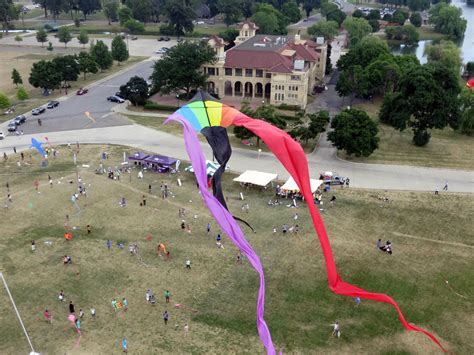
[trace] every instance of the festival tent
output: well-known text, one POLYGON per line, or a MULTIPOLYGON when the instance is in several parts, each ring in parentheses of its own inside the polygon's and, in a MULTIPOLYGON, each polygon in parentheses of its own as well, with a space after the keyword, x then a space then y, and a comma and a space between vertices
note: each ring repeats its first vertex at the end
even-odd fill
POLYGON ((141 152, 137 152, 132 155, 128 157, 129 162, 130 161, 134 161, 134 164, 137 165, 143 165, 143 160, 149 157, 150 156, 146 154, 141 152))
POLYGON ((238 177, 233 179, 234 181, 242 183, 247 183, 260 186, 267 186, 269 183, 277 178, 277 174, 274 174, 256 171, 251 170, 247 170, 238 177))
MULTIPOLYGON (((209 160, 206 160, 206 171, 207 175, 213 176, 216 171, 220 166, 221 165, 217 163, 209 160)), ((184 169, 186 170, 184 171, 193 173, 194 171, 192 165, 191 165, 188 167, 184 169)), ((226 168, 228 169, 228 165, 226 168)))
MULTIPOLYGON (((281 188, 282 190, 295 192, 299 192, 299 188, 296 183, 292 177, 290 177, 281 188)), ((310 183, 311 191, 313 194, 323 182, 322 180, 310 179, 310 183)))
POLYGON ((148 157, 143 160, 143 164, 148 168, 159 172, 165 172, 171 169, 173 165, 177 163, 177 159, 160 155, 153 155, 148 157))

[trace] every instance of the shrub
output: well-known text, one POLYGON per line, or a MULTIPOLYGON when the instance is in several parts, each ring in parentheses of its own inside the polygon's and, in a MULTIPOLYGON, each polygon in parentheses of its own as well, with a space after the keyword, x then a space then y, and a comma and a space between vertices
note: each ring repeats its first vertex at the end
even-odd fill
POLYGON ((170 111, 172 112, 176 110, 177 108, 176 106, 159 104, 151 101, 147 101, 144 106, 145 111, 146 110, 165 111, 170 111))
POLYGON ((80 27, 80 21, 77 17, 76 19, 75 17, 74 22, 75 27, 80 27))
POLYGON ((18 99, 18 100, 23 101, 29 98, 29 96, 24 87, 20 87, 17 89, 17 93, 16 95, 18 99))

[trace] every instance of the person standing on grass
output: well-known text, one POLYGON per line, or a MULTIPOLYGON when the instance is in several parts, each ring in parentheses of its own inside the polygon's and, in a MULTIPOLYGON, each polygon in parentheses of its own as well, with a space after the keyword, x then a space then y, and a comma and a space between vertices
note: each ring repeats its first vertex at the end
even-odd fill
POLYGON ((91 232, 91 226, 88 224, 86 228, 87 228, 87 234, 89 235, 91 232))
POLYGON ((164 294, 165 296, 165 303, 169 303, 170 302, 170 298, 171 294, 169 290, 166 290, 164 294))
POLYGON ((361 301, 360 297, 355 297, 354 299, 356 307, 358 307, 360 305, 361 301))
POLYGON ((126 338, 123 338, 122 341, 122 348, 124 353, 128 353, 128 344, 126 338))
POLYGON ((165 325, 167 325, 169 317, 169 315, 166 309, 163 313, 163 318, 165 325))
POLYGON ((333 328, 332 336, 334 336, 338 338, 340 338, 341 333, 339 323, 337 322, 334 323, 336 324, 332 324, 333 328))
POLYGON ((186 261, 186 269, 190 269, 189 270, 191 269, 191 262, 188 258, 186 261))
POLYGON ((72 301, 70 301, 69 306, 69 311, 72 315, 73 313, 74 315, 75 311, 74 305, 72 301))
POLYGON ((84 316, 84 312, 81 308, 79 312, 79 317, 81 320, 84 316))
POLYGON ((209 222, 207 225, 207 233, 209 234, 211 229, 211 225, 209 222))
POLYGON ((63 290, 61 290, 58 296, 59 301, 62 302, 64 301, 65 296, 63 290))
POLYGON ((434 193, 436 196, 439 195, 439 189, 437 185, 435 188, 435 193, 434 193))
POLYGON ((35 240, 32 240, 31 244, 31 248, 32 252, 35 252, 36 248, 35 240))
POLYGON ((185 323, 184 328, 184 337, 187 337, 189 332, 189 327, 187 323, 185 323))
POLYGON ((110 251, 111 243, 109 239, 107 239, 106 242, 107 249, 110 251))
POLYGON ((448 181, 446 181, 444 187, 443 186, 443 191, 448 191, 448 181))
POLYGON ((148 192, 150 195, 152 191, 152 187, 151 184, 149 184, 148 188, 148 192))
POLYGON ((216 242, 220 242, 221 240, 220 230, 216 237, 216 242))
POLYGON ((81 322, 79 318, 76 318, 75 323, 78 334, 81 334, 80 327, 81 329, 81 322))
POLYGON ((124 311, 127 311, 128 307, 128 302, 124 296, 122 299, 122 304, 124 311))
POLYGON ((38 180, 35 180, 34 182, 35 190, 38 191, 39 184, 38 180))
POLYGON ((51 324, 52 322, 52 316, 47 309, 46 309, 43 314, 46 322, 51 324))
POLYGON ((142 202, 143 206, 146 206, 146 197, 143 193, 142 198, 142 202))

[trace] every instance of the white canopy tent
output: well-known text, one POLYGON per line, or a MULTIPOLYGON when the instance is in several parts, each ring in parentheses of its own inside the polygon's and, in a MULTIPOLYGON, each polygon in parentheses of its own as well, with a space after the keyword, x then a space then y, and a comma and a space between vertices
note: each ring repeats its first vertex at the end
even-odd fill
POLYGON ((234 181, 242 183, 249 183, 255 185, 262 186, 266 187, 269 183, 277 178, 277 174, 266 173, 257 171, 249 170, 247 170, 238 177, 233 179, 235 180, 234 181))
MULTIPOLYGON (((296 183, 292 177, 290 177, 281 188, 282 190, 299 192, 299 188, 296 183)), ((320 180, 310 179, 311 191, 312 192, 314 193, 323 182, 324 181, 320 180)))

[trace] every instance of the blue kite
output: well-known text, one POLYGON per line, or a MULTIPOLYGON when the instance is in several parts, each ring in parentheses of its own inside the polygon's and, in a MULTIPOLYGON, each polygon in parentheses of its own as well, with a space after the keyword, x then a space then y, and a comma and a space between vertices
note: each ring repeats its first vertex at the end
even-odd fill
POLYGON ((31 144, 30 148, 34 148, 44 157, 46 157, 46 154, 42 148, 42 144, 46 144, 44 142, 40 142, 34 138, 31 139, 31 144))

